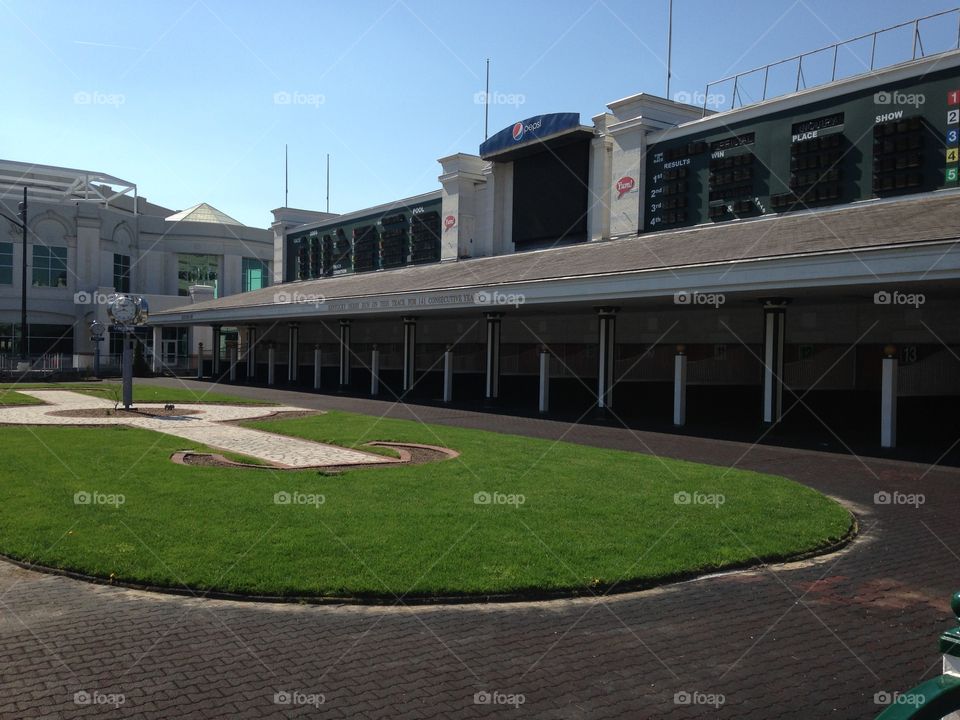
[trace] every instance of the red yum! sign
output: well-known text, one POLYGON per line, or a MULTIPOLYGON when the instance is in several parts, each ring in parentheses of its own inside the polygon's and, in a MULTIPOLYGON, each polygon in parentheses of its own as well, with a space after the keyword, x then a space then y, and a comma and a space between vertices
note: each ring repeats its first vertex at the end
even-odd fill
POLYGON ((635 186, 635 178, 628 176, 620 178, 616 183, 616 189, 618 193, 618 199, 622 198, 627 193, 631 191, 635 186))

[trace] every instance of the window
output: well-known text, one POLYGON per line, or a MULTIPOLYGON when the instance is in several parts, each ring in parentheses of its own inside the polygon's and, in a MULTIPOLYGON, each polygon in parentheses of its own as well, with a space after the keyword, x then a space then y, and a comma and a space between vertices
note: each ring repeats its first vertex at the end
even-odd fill
POLYGON ((19 351, 19 326, 11 323, 0 323, 0 356, 7 356, 19 351))
POLYGON ((160 350, 162 363, 167 366, 174 366, 188 357, 189 353, 189 329, 185 327, 163 327, 162 330, 161 340, 162 344, 160 350))
POLYGON ((219 256, 211 255, 179 254, 178 259, 178 296, 190 296, 189 288, 193 285, 206 285, 214 288, 214 297, 219 297, 218 279, 219 271, 219 256))
MULTIPOLYGON (((70 325, 39 324, 31 323, 27 329, 27 353, 34 358, 49 353, 56 354, 72 354, 74 350, 74 327, 70 325)), ((0 323, 0 356, 11 355, 19 352, 20 346, 20 323, 0 323)))
POLYGON ((116 291, 120 293, 130 293, 130 255, 113 254, 113 284, 116 291))
MULTIPOLYGON (((133 348, 135 356, 138 351, 138 346, 143 345, 142 353, 144 358, 152 356, 153 350, 153 332, 152 328, 144 327, 134 327, 133 332, 135 342, 133 348)), ((111 330, 108 343, 109 354, 121 357, 123 352, 123 345, 124 333, 111 330)))
POLYGON ((4 242, 0 244, 0 284, 4 284, 8 285, 12 284, 13 278, 13 248, 12 243, 6 243, 4 242))
POLYGON ((50 353, 55 354, 72 354, 74 349, 73 343, 74 327, 70 325, 38 324, 31 323, 28 327, 28 352, 32 357, 50 353))
POLYGON ((243 258, 242 265, 242 291, 247 292, 253 290, 257 290, 268 286, 268 267, 266 262, 253 258, 243 258))
POLYGON ((65 288, 67 284, 67 247, 53 247, 42 245, 33 245, 33 287, 50 287, 65 288))

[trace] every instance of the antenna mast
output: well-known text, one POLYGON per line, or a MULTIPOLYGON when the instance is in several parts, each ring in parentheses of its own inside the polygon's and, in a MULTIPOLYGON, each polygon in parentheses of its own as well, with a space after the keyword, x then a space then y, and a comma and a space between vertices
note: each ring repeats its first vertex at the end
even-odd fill
POLYGON ((672 27, 673 5, 673 0, 669 0, 668 13, 668 29, 667 68, 666 91, 666 99, 671 99, 670 92, 671 78, 672 44, 672 27))
POLYGON ((490 59, 486 58, 486 87, 484 99, 484 112, 485 116, 484 121, 484 141, 488 138, 489 105, 490 97, 490 59))

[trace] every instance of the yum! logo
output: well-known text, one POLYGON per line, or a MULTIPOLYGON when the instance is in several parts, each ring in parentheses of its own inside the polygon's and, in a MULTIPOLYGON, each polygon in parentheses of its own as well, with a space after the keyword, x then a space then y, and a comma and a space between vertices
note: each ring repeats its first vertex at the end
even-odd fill
POLYGON ((633 177, 625 176, 618 180, 616 184, 616 189, 618 193, 618 199, 622 198, 627 193, 631 191, 635 186, 635 181, 633 177))
POLYGON ((526 132, 534 132, 542 126, 542 118, 534 122, 529 123, 525 125, 523 122, 516 122, 512 129, 512 138, 515 142, 519 142, 523 137, 526 132))

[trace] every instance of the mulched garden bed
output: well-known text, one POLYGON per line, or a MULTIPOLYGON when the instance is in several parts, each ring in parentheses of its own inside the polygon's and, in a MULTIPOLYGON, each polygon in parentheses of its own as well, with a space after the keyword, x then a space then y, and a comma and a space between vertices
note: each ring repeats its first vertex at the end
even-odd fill
POLYGON ((54 411, 47 414, 51 416, 82 418, 96 418, 119 417, 133 418, 156 417, 173 417, 202 414, 202 410, 194 409, 184 409, 176 408, 172 410, 168 410, 162 408, 134 408, 128 411, 121 408, 115 410, 111 408, 78 409, 54 411))

